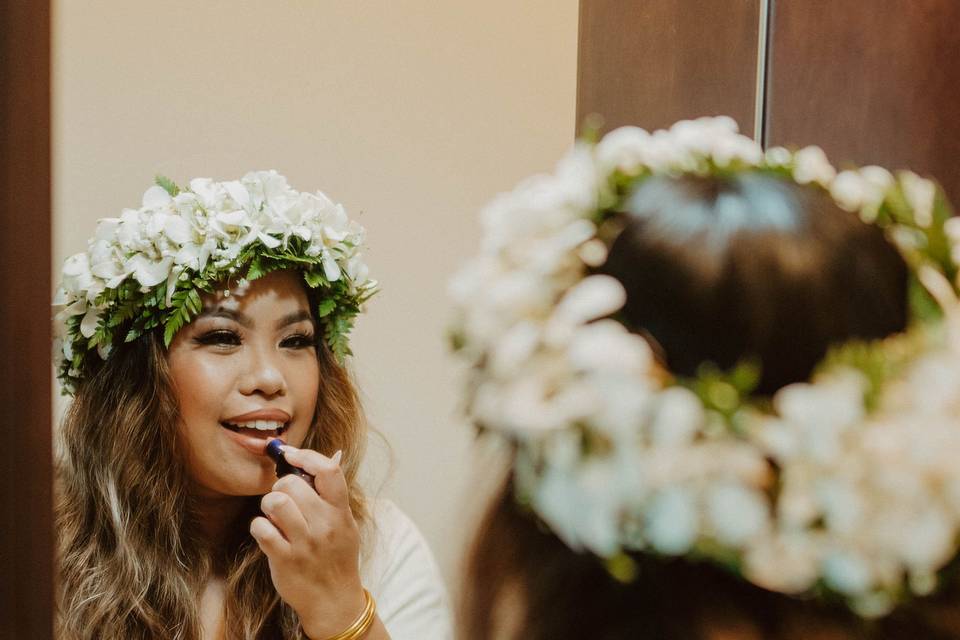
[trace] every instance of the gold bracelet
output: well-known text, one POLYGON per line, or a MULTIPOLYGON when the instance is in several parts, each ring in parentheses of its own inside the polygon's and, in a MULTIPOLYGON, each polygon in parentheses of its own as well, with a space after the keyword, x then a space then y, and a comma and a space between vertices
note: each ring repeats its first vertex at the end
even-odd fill
POLYGON ((360 615, 352 625, 344 631, 337 635, 329 638, 326 640, 359 640, 370 629, 376 617, 376 603, 369 591, 364 589, 365 604, 364 609, 360 615))

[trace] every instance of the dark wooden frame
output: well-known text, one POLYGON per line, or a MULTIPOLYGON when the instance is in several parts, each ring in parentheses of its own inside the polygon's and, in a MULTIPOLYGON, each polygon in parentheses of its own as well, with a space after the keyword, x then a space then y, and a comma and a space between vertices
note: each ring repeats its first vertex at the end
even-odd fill
POLYGON ((51 418, 51 359, 50 284, 51 280, 50 23, 49 0, 1 0, 0 7, 0 246, 0 392, 2 399, 4 441, 0 453, 3 476, 0 495, 0 638, 14 640, 50 640, 53 636, 53 564, 51 418))

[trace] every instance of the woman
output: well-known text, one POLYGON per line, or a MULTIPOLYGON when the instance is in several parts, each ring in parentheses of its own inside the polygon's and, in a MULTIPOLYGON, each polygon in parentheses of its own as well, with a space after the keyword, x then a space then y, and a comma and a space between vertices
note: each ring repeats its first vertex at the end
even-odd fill
POLYGON ((954 460, 960 451, 957 271, 948 206, 932 184, 906 172, 896 178, 878 166, 836 174, 819 149, 763 151, 724 118, 679 123, 668 131, 617 130, 594 146, 578 145, 554 175, 529 181, 487 208, 484 251, 453 283, 459 309, 458 346, 474 366, 469 413, 482 430, 512 443, 513 469, 481 526, 468 561, 463 638, 643 638, 682 639, 958 637, 956 566, 960 513, 951 493, 960 483, 954 460))
POLYGON ((225 184, 197 178, 186 191, 165 180, 146 192, 141 208, 101 222, 87 252, 66 261, 61 299, 65 332, 60 378, 74 396, 58 436, 57 520, 60 555, 57 628, 60 638, 366 638, 446 638, 450 635, 445 593, 430 552, 413 524, 391 502, 366 500, 356 478, 366 434, 362 408, 344 364, 352 321, 376 288, 359 257, 364 231, 323 195, 296 193, 276 172, 258 172, 225 184), (286 462, 310 474, 278 476, 265 448, 270 439, 282 439, 286 462))

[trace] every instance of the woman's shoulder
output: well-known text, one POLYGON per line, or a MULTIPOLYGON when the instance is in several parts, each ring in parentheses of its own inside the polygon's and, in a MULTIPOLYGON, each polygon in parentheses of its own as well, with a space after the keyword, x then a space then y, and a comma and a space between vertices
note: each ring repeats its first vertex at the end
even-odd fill
POLYGON ((433 569, 439 575, 433 555, 424 537, 411 518, 392 501, 384 498, 376 498, 369 502, 369 519, 364 531, 362 557, 362 572, 376 583, 391 579, 396 572, 403 572, 413 569, 433 569))
POLYGON ((452 637, 452 625, 448 595, 435 559, 424 537, 411 519, 392 501, 385 499, 374 499, 369 504, 369 522, 365 528, 363 550, 361 558, 361 574, 364 584, 377 601, 379 615, 394 639, 421 638, 425 640, 444 640, 452 637))

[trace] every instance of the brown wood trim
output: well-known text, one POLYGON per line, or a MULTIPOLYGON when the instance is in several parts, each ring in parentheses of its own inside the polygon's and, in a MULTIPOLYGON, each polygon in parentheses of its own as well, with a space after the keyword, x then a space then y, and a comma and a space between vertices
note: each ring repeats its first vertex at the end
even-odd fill
POLYGON ((955 0, 886 0, 881 3, 836 2, 831 0, 776 0, 771 23, 771 60, 768 85, 767 124, 769 144, 821 145, 835 163, 880 164, 893 169, 906 167, 940 179, 954 203, 960 205, 960 77, 960 3, 955 0))
POLYGON ((646 0, 634 2, 615 0, 580 0, 577 106, 578 132, 588 114, 596 113, 604 117, 604 131, 626 124, 634 124, 650 129, 665 127, 682 118, 723 114, 732 116, 746 134, 753 135, 760 8, 760 0, 646 0))
POLYGON ((0 299, 3 305, 0 321, 0 396, 2 400, 4 443, 0 450, 0 468, 4 470, 0 497, 0 639, 43 640, 52 639, 53 569, 51 426, 50 218, 51 214, 50 99, 50 0, 0 1, 0 161, 0 299))

